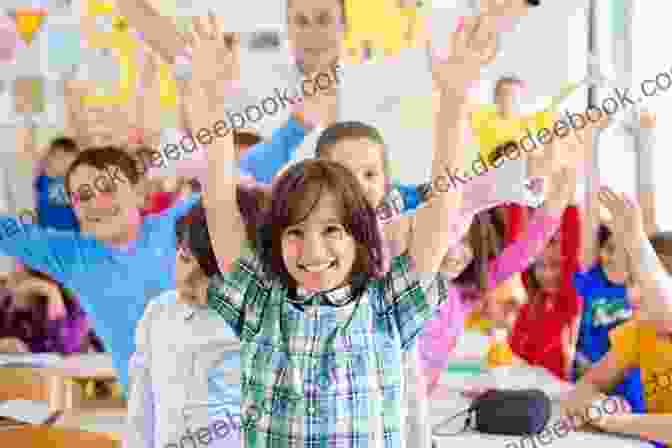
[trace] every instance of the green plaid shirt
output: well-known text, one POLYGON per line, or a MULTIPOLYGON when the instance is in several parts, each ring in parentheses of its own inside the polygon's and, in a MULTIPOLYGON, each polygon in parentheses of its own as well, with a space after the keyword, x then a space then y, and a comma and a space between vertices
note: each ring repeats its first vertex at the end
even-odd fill
POLYGON ((388 275, 382 278, 369 280, 362 295, 355 298, 350 286, 303 297, 308 303, 301 306, 289 301, 287 288, 264 274, 259 260, 251 253, 239 260, 235 270, 212 282, 208 294, 209 305, 227 321, 241 339, 241 381, 242 391, 241 418, 244 446, 258 448, 274 447, 353 448, 375 447, 396 448, 404 446, 401 394, 402 380, 401 353, 411 349, 425 322, 431 318, 439 297, 441 277, 435 275, 419 275, 410 268, 408 256, 395 257, 388 275))

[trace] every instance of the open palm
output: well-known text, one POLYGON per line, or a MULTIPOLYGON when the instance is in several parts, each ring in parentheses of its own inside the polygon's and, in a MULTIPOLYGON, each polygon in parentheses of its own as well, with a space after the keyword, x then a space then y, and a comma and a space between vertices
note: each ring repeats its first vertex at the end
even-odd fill
POLYGON ((451 36, 450 48, 446 49, 447 54, 441 54, 441 51, 436 51, 432 67, 434 80, 440 88, 448 89, 461 93, 467 90, 472 82, 480 78, 480 71, 483 66, 489 64, 495 57, 497 50, 496 30, 493 18, 488 16, 480 16, 478 17, 468 17, 464 18, 463 26, 451 36))
POLYGON ((233 84, 238 81, 240 76, 239 53, 239 38, 236 34, 224 32, 222 24, 211 12, 207 19, 199 17, 194 18, 192 31, 187 33, 184 38, 191 48, 193 73, 190 87, 192 100, 189 107, 195 112, 210 111, 214 113, 220 113, 225 105, 223 100, 231 93, 233 84))

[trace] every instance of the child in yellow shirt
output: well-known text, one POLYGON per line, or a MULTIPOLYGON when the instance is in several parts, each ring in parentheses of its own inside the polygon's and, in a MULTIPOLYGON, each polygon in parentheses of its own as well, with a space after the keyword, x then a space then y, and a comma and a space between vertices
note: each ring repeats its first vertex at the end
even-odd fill
POLYGON ((639 436, 646 439, 672 444, 672 299, 669 294, 671 283, 669 274, 672 270, 672 232, 657 233, 649 240, 644 232, 642 216, 639 206, 623 195, 616 194, 607 188, 603 188, 598 196, 613 218, 614 235, 625 247, 633 277, 628 286, 628 295, 637 311, 636 318, 612 331, 610 337, 612 348, 605 357, 585 374, 563 405, 566 413, 573 418, 588 415, 588 407, 597 400, 606 399, 602 393, 621 381, 625 373, 632 368, 640 368, 644 385, 647 414, 626 414, 616 410, 609 415, 605 404, 605 412, 596 416, 594 412, 588 417, 583 418, 583 422, 608 432, 639 436))

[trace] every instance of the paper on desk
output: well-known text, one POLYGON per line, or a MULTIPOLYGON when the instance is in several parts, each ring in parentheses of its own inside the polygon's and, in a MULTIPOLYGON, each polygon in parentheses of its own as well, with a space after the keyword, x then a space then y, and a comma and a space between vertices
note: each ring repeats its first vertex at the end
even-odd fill
POLYGON ((43 424, 51 417, 52 413, 49 408, 48 402, 44 401, 22 400, 11 400, 0 403, 0 417, 10 418, 14 420, 36 425, 43 424))
POLYGON ((63 358, 58 367, 80 371, 92 371, 104 369, 113 369, 112 357, 108 354, 85 354, 83 355, 74 355, 63 358))
POLYGON ((59 365, 62 361, 62 356, 55 353, 38 353, 34 354, 0 354, 0 367, 53 367, 59 365))
POLYGON ((125 431, 126 419, 126 415, 121 413, 118 415, 88 415, 80 417, 78 423, 78 429, 85 431, 100 433, 117 433, 121 434, 125 431))

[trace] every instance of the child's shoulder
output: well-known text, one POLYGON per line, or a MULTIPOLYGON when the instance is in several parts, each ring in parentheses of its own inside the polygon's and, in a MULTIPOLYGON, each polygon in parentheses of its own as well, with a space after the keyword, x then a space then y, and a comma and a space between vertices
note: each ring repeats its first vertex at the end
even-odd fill
POLYGON ((166 308, 177 304, 179 299, 178 298, 178 292, 175 290, 170 290, 164 292, 155 298, 150 300, 145 307, 144 315, 148 317, 149 316, 153 316, 159 313, 166 308))

